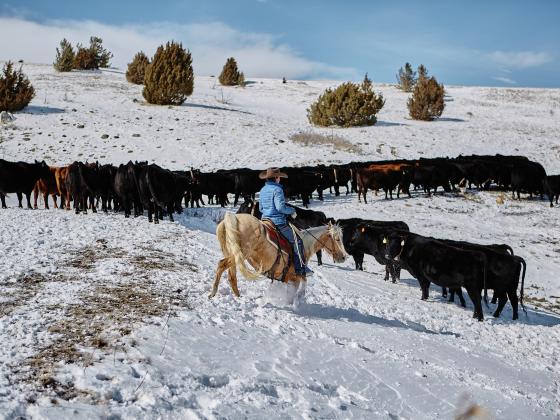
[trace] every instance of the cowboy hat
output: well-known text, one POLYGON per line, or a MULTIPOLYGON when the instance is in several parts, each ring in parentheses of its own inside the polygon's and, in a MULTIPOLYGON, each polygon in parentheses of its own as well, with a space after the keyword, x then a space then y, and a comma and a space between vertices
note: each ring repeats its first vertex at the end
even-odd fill
POLYGON ((266 171, 262 171, 259 175, 259 178, 262 179, 274 178, 278 177, 283 178, 288 178, 288 175, 282 172, 281 172, 279 168, 267 168, 266 171))

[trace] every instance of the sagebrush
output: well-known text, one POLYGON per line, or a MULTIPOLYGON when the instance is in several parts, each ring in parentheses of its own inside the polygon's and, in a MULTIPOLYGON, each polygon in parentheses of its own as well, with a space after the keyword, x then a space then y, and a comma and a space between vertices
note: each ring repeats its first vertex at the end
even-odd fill
POLYGON ((163 105, 180 105, 193 93, 194 81, 194 77, 191 53, 183 48, 182 43, 168 42, 165 46, 161 45, 157 50, 152 61, 148 66, 145 73, 144 82, 143 96, 149 103, 163 105))
POLYGON ((18 71, 14 70, 13 63, 9 60, 3 67, 2 75, 0 77, 0 111, 6 111, 11 112, 20 111, 28 105, 35 95, 35 91, 29 80, 22 71, 21 65, 18 71))

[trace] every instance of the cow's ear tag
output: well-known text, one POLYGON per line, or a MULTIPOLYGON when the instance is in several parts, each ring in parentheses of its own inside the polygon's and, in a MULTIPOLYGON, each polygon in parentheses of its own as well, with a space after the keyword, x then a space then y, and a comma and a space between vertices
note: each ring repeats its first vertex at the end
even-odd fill
POLYGON ((383 244, 387 244, 388 242, 387 238, 385 236, 383 239, 383 244))
POLYGON ((362 227, 361 230, 362 233, 366 232, 365 231, 365 227, 362 227))
POLYGON ((401 242, 401 246, 404 246, 405 242, 404 238, 401 242))

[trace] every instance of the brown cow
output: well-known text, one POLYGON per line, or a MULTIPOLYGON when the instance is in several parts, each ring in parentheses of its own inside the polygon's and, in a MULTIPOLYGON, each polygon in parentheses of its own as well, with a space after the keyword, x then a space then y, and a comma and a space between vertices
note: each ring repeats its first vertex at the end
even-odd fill
POLYGON ((54 203, 54 207, 58 208, 56 199, 57 195, 60 195, 59 189, 58 189, 55 176, 56 172, 59 168, 50 166, 49 168, 50 174, 49 176, 44 178, 40 178, 36 183, 33 190, 34 196, 34 208, 37 209, 37 199, 40 192, 43 196, 45 209, 49 209, 48 200, 48 194, 52 195, 52 198, 54 203))
POLYGON ((68 171, 68 166, 63 167, 56 167, 55 173, 56 185, 60 195, 61 199, 60 208, 70 210, 70 202, 71 198, 69 193, 66 187, 66 179, 68 171))
POLYGON ((410 198, 409 186, 410 184, 410 173, 412 170, 412 165, 403 163, 397 163, 393 164, 372 164, 365 168, 358 169, 357 174, 358 196, 360 203, 362 194, 365 202, 367 204, 366 195, 368 189, 378 190, 383 189, 385 193, 385 199, 389 198, 393 199, 392 192, 398 185, 397 198, 401 191, 407 192, 410 198))

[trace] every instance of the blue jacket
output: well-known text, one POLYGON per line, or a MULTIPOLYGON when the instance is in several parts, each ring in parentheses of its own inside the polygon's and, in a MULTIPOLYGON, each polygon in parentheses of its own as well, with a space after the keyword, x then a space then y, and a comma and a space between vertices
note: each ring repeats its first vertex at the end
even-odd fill
POLYGON ((294 213, 296 209, 286 206, 283 188, 283 186, 272 181, 267 181, 264 186, 260 191, 259 198, 259 208, 262 214, 262 218, 270 219, 276 226, 286 224, 286 216, 294 213))

